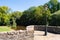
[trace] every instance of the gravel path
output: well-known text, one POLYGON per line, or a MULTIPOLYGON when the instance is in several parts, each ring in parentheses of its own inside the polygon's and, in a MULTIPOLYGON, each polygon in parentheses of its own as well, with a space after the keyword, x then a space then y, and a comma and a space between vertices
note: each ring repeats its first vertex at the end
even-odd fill
POLYGON ((44 32, 42 31, 34 31, 34 40, 60 40, 60 34, 58 34, 48 33, 47 36, 43 36, 44 34, 44 32))

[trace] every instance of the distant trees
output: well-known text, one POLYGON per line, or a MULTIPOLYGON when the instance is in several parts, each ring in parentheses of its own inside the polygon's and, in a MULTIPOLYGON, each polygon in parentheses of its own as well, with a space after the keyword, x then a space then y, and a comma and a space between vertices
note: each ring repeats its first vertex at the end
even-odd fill
POLYGON ((23 14, 20 19, 22 25, 41 25, 39 24, 44 25, 45 23, 45 15, 49 15, 48 16, 48 20, 49 19, 50 13, 49 9, 45 12, 44 6, 40 6, 36 7, 32 7, 27 10, 24 11, 23 14), (48 14, 46 14, 46 13, 47 13, 48 14))
POLYGON ((15 12, 11 12, 10 17, 10 25, 15 25, 13 24, 17 25, 21 22, 17 21, 20 20, 20 16, 21 17, 23 13, 18 11, 13 11, 15 12))
POLYGON ((33 7, 29 8, 29 9, 24 11, 23 14, 20 19, 21 23, 21 25, 30 25, 32 23, 33 24, 35 19, 34 15, 34 11, 36 7, 33 7))
POLYGON ((47 22, 48 20, 49 25, 60 25, 60 10, 59 12, 60 8, 60 2, 57 1, 59 0, 50 0, 49 2, 43 5, 42 5, 35 7, 31 7, 28 9, 22 12, 18 11, 15 11, 11 12, 11 9, 9 7, 5 6, 0 6, 0 25, 10 25, 14 26, 19 25, 26 25, 24 26, 29 25, 45 25, 46 23, 46 14, 48 17, 47 18, 47 22), (48 9, 46 11, 44 7, 46 4, 48 7, 48 9))
POLYGON ((52 14, 50 22, 50 25, 53 25, 58 26, 59 25, 60 27, 60 10, 52 14))
POLYGON ((58 1, 59 0, 51 0, 47 3, 46 3, 48 6, 51 12, 52 13, 53 13, 59 10, 59 5, 60 5, 58 1))
POLYGON ((7 25, 9 23, 9 19, 10 17, 8 13, 9 13, 10 8, 9 8, 6 6, 0 6, 0 25, 7 25))
POLYGON ((0 6, 0 13, 5 14, 9 13, 9 12, 11 9, 9 7, 5 6, 0 6))

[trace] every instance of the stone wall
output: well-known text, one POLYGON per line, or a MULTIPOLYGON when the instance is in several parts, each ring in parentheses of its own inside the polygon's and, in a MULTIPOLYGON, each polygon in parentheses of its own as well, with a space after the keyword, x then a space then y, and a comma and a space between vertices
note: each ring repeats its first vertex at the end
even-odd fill
POLYGON ((17 31, 5 32, 0 32, 0 40, 33 40, 33 33, 29 32, 28 32, 25 30, 19 30, 17 31), (30 34, 29 35, 29 33, 30 33, 30 34))
MULTIPOLYGON (((48 32, 59 33, 60 35, 60 26, 48 26, 47 29, 48 32)), ((34 25, 34 30, 38 30, 45 31, 45 25, 34 25)))

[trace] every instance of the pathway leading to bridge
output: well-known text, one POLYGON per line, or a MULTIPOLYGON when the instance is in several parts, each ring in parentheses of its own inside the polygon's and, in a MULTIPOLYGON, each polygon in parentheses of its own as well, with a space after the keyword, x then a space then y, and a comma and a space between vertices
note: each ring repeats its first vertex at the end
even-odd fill
POLYGON ((34 40, 60 40, 60 34, 58 34, 48 33, 47 36, 44 36, 44 31, 34 31, 34 40))

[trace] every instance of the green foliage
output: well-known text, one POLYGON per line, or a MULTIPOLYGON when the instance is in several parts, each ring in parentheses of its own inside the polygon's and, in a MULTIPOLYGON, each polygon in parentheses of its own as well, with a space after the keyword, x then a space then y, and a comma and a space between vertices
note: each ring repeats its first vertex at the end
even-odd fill
POLYGON ((6 6, 0 6, 0 12, 6 14, 11 10, 11 9, 6 6))
POLYGON ((16 24, 15 20, 17 19, 13 18, 12 17, 13 23, 12 28, 15 29, 16 29, 16 24))
POLYGON ((50 26, 51 25, 59 26, 58 25, 60 26, 60 10, 52 14, 52 18, 50 22, 50 26))
POLYGON ((12 24, 10 22, 11 26, 13 23, 13 19, 11 18, 14 18, 16 22, 16 25, 19 25, 20 21, 20 17, 21 17, 23 13, 19 11, 14 11, 16 12, 11 12, 10 17, 12 24))
POLYGON ((50 0, 50 3, 53 5, 57 5, 58 4, 58 0, 50 0))
POLYGON ((8 13, 9 13, 10 8, 9 8, 6 6, 0 6, 0 25, 7 25, 9 23, 10 17, 8 13))
POLYGON ((46 15, 47 17, 47 21, 49 24, 50 25, 60 25, 60 17, 59 19, 60 15, 60 11, 57 10, 60 10, 60 2, 57 1, 59 0, 50 0, 50 1, 43 5, 37 6, 38 7, 33 6, 35 7, 30 7, 30 8, 22 12, 18 11, 11 12, 11 9, 9 7, 5 6, 0 6, 0 25, 9 25, 7 26, 12 25, 14 29, 15 28, 16 28, 17 25, 26 25, 24 26, 29 25, 45 25, 46 23, 46 15), (44 6, 47 5, 48 6, 46 11, 44 6), (57 11, 58 11, 58 12, 57 13, 57 11))
POLYGON ((18 18, 20 18, 22 14, 22 12, 16 11, 14 12, 12 12, 11 17, 18 18))
POLYGON ((47 3, 46 3, 48 6, 51 12, 52 13, 53 13, 59 10, 59 5, 60 5, 58 1, 59 0, 51 0, 47 3))

